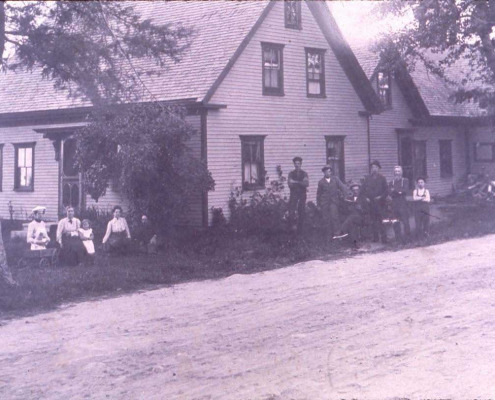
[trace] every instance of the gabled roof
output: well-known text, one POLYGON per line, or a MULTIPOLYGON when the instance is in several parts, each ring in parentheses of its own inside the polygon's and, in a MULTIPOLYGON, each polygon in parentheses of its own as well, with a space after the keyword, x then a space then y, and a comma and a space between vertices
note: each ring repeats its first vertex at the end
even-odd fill
MULTIPOLYGON (((405 67, 401 67, 396 73, 397 82, 402 92, 413 112, 417 116, 452 117, 476 117, 484 115, 477 105, 472 103, 456 103, 452 97, 457 89, 437 75, 429 71, 422 63, 418 61, 413 70, 409 72, 405 67)), ((367 45, 353 47, 354 52, 369 79, 373 81, 379 68, 379 55, 371 50, 367 45)), ((454 65, 449 72, 452 76, 462 74, 460 65, 454 65)))
MULTIPOLYGON (((138 1, 132 2, 136 9, 144 18, 149 18, 158 23, 181 23, 187 27, 192 27, 195 32, 191 46, 184 54, 182 59, 178 64, 171 62, 165 66, 161 76, 144 76, 140 77, 154 96, 142 100, 147 101, 152 100, 169 101, 186 99, 190 101, 207 102, 210 98, 248 42, 255 31, 276 1, 264 0, 235 1, 231 0, 201 1, 138 1)), ((69 98, 66 92, 55 90, 51 81, 42 78, 37 70, 33 72, 9 72, 0 76, 0 114, 62 109, 91 106, 90 102, 69 98)), ((381 108, 380 102, 370 83, 340 31, 333 17, 323 1, 309 0, 307 4, 366 109, 371 112, 379 112, 381 108)), ((142 62, 137 65, 142 70, 159 68, 150 63, 142 62)))

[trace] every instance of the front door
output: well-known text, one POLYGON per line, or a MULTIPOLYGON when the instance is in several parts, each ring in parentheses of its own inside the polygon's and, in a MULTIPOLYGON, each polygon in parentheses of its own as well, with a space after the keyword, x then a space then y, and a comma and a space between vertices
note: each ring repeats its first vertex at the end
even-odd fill
POLYGON ((416 179, 420 177, 426 178, 427 169, 426 168, 426 141, 414 140, 412 134, 399 134, 399 165, 401 165, 403 170, 403 176, 409 179, 411 189, 414 188, 416 179))
POLYGON ((82 208, 83 202, 81 182, 81 176, 75 165, 76 141, 70 137, 61 141, 60 174, 60 192, 59 205, 62 212, 68 206, 73 206, 77 213, 82 208))

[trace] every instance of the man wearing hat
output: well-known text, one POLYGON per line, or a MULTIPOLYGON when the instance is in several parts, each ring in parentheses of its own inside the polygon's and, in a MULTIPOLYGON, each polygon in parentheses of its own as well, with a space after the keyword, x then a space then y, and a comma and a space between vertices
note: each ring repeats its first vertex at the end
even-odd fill
POLYGON ((383 216, 385 212, 385 200, 388 195, 388 185, 385 177, 380 174, 381 164, 375 159, 370 165, 370 174, 365 179, 361 190, 362 194, 367 200, 369 204, 369 210, 373 237, 373 241, 378 241, 380 236, 383 243, 387 242, 385 226, 382 223, 383 216))
POLYGON ((289 208, 289 220, 292 228, 294 226, 294 222, 296 219, 296 209, 298 214, 297 223, 297 232, 301 234, 303 227, 305 215, 306 197, 306 192, 309 185, 309 181, 308 174, 301 169, 302 163, 302 157, 293 157, 293 162, 295 169, 288 174, 288 185, 290 189, 289 208))
POLYGON ((45 213, 46 207, 40 206, 36 206, 32 211, 33 216, 33 220, 29 223, 27 233, 27 242, 31 245, 30 250, 41 250, 46 249, 47 245, 50 241, 43 217, 45 213))
POLYGON ((326 164, 322 169, 324 176, 318 183, 317 194, 317 205, 321 212, 322 219, 326 233, 330 233, 330 237, 334 237, 334 235, 340 232, 340 225, 338 208, 340 196, 345 197, 347 194, 347 187, 342 183, 338 177, 332 176, 332 167, 326 164))

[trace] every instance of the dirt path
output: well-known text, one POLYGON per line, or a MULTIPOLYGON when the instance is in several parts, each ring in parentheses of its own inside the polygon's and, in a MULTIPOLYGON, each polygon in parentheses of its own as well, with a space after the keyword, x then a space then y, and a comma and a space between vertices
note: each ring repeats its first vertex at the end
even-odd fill
POLYGON ((484 238, 453 242, 428 248, 359 256, 345 260, 329 262, 313 261, 274 271, 246 276, 237 275, 222 280, 193 283, 111 299, 81 303, 45 314, 9 322, 0 327, 0 399, 154 399, 303 400, 328 399, 437 398, 482 399, 495 398, 495 308, 494 235, 484 238))

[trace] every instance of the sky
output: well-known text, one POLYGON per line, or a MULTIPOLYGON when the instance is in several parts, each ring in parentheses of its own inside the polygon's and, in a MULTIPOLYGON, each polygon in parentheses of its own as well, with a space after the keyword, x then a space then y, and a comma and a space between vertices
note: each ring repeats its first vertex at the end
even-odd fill
POLYGON ((342 1, 326 0, 347 41, 353 44, 363 44, 368 42, 387 26, 393 25, 393 21, 382 21, 378 19, 378 16, 372 13, 373 8, 377 5, 378 1, 354 0, 346 0, 342 1))

